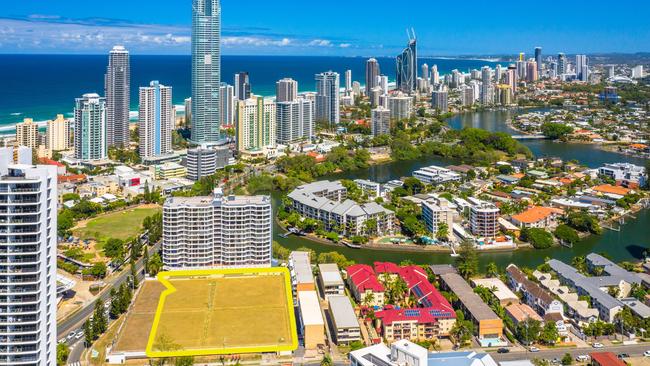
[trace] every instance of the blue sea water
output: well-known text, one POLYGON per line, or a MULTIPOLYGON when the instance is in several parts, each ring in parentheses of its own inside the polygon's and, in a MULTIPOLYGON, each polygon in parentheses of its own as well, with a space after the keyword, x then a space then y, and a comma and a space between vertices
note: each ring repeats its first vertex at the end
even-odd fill
MULTIPOLYGON (((8 133, 7 128, 27 117, 40 121, 51 119, 60 113, 71 116, 75 98, 93 91, 103 96, 105 70, 107 63, 107 55, 0 55, 0 133, 8 133)), ((330 70, 341 73, 341 86, 344 86, 344 72, 350 68, 354 80, 364 83, 366 58, 357 57, 263 56, 222 56, 222 81, 232 84, 236 72, 249 71, 253 94, 273 95, 275 91, 275 81, 285 77, 290 77, 298 81, 300 91, 315 90, 314 74, 330 70)), ((173 103, 182 104, 184 99, 190 96, 191 62, 190 56, 169 56, 131 55, 131 110, 137 110, 138 98, 138 87, 148 85, 151 80, 158 80, 163 84, 173 86, 173 103)), ((454 69, 466 71, 487 65, 494 67, 496 63, 479 60, 435 59, 420 58, 419 63, 436 64, 440 73, 445 74, 454 69)), ((382 72, 393 81, 395 76, 395 62, 393 58, 378 58, 382 72)))

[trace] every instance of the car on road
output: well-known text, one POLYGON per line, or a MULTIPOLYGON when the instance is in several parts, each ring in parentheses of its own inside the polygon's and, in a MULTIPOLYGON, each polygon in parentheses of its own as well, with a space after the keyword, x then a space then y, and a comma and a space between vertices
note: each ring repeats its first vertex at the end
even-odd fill
POLYGON ((603 344, 598 342, 594 342, 592 345, 593 349, 594 348, 600 349, 598 348, 604 348, 604 345, 603 344))
POLYGON ((506 348, 499 348, 497 351, 497 353, 503 354, 511 352, 510 351, 510 350, 506 348))
POLYGON ((72 340, 74 337, 76 333, 73 331, 69 333, 66 338, 68 339, 66 340, 72 340))
POLYGON ((616 356, 620 359, 622 359, 629 358, 630 356, 629 354, 625 353, 621 353, 616 356))
POLYGON ((575 357, 576 361, 581 362, 587 362, 589 360, 589 356, 585 355, 579 355, 575 357))
POLYGON ((66 343, 67 339, 64 337, 65 338, 60 338, 62 339, 58 340, 58 344, 61 344, 66 343))
POLYGON ((79 330, 75 336, 75 339, 78 340, 82 338, 83 336, 84 338, 84 332, 83 330, 79 330))
POLYGON ((643 355, 645 356, 643 357, 650 357, 650 350, 646 350, 643 355))
POLYGON ((540 349, 538 347, 532 346, 529 349, 529 351, 535 353, 540 351, 540 349))

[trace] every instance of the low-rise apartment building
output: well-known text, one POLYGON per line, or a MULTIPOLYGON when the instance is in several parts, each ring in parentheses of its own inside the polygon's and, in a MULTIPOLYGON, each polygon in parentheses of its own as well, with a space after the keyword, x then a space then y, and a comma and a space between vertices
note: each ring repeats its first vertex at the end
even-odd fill
POLYGON ((346 268, 347 276, 347 282, 351 292, 357 302, 363 305, 380 307, 384 305, 384 286, 379 282, 375 273, 371 266, 363 264, 356 264, 346 268))
POLYGON ((344 295, 332 295, 328 297, 328 302, 333 328, 333 334, 335 341, 338 345, 343 344, 348 344, 351 342, 361 340, 361 334, 360 325, 353 307, 348 297, 344 295))
POLYGON ((380 236, 392 234, 394 230, 395 213, 374 202, 359 204, 346 198, 347 190, 340 182, 321 181, 299 186, 288 195, 291 202, 291 209, 306 218, 310 218, 322 222, 326 230, 333 231, 346 236, 361 236, 371 234, 380 236), (365 223, 369 220, 374 220, 376 224, 373 229, 373 233, 369 233, 365 223))
POLYGON ((533 308, 537 312, 542 315, 556 312, 563 313, 563 304, 554 298, 551 293, 545 290, 538 284, 528 279, 527 275, 520 270, 516 265, 510 264, 506 269, 506 273, 510 287, 516 292, 521 292, 523 295, 524 302, 533 308))
POLYGON ((345 295, 345 285, 340 273, 339 269, 337 264, 333 263, 329 263, 327 264, 323 263, 318 265, 319 269, 319 283, 321 290, 326 298, 333 295, 345 295))

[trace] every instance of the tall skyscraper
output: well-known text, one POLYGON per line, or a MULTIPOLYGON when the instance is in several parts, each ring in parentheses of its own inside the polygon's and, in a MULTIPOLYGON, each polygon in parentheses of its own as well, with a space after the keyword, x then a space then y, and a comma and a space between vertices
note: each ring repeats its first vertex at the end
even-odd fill
POLYGON ((568 71, 568 67, 566 55, 563 53, 559 53, 558 56, 557 74, 559 75, 566 74, 568 71))
POLYGON ((108 147, 117 146, 128 146, 130 137, 129 128, 130 94, 130 69, 129 52, 122 46, 116 46, 110 51, 109 58, 109 62, 105 76, 106 117, 107 135, 106 142, 108 147))
POLYGON ((488 66, 484 66, 481 70, 481 84, 480 101, 482 105, 489 105, 493 104, 493 92, 492 80, 491 76, 492 72, 491 68, 488 66))
POLYGON ((527 70, 526 73, 526 80, 529 82, 533 82, 537 81, 539 77, 538 74, 538 67, 536 61, 532 60, 529 60, 526 65, 527 70))
POLYGON ((240 72, 235 75, 235 97, 239 100, 245 100, 251 98, 251 88, 249 76, 249 72, 240 72))
POLYGON ((536 65, 537 65, 537 72, 540 77, 542 74, 542 47, 536 47, 534 52, 536 65))
POLYGON ((431 85, 434 86, 438 84, 439 84, 440 80, 439 79, 439 74, 438 70, 437 65, 434 64, 431 68, 431 85))
POLYGON ((166 270, 177 270, 226 267, 271 267, 272 251, 272 215, 271 200, 269 196, 224 196, 220 189, 216 189, 213 195, 208 197, 176 197, 168 198, 163 207, 163 224, 162 255, 163 265, 166 270))
POLYGON ((233 86, 229 85, 225 83, 222 83, 220 89, 220 121, 223 126, 232 126, 234 123, 236 107, 235 108, 236 103, 233 86))
POLYGON ((192 5, 192 106, 191 140, 194 143, 215 142, 221 139, 220 105, 221 65, 220 39, 221 35, 221 10, 219 0, 193 0, 192 5))
POLYGON ((285 78, 276 82, 276 102, 282 102, 293 101, 297 98, 298 88, 298 82, 290 78, 285 78))
POLYGON ((67 150, 72 146, 71 143, 70 132, 71 134, 70 121, 64 117, 64 115, 58 113, 56 119, 48 121, 46 133, 46 148, 51 151, 56 151, 67 150))
POLYGON ((254 96, 246 100, 238 101, 237 126, 237 145, 238 151, 258 150, 270 146, 274 147, 276 143, 276 134, 277 130, 276 121, 276 106, 273 100, 259 96, 254 96))
POLYGON ((576 75, 577 79, 583 81, 587 81, 588 79, 588 65, 587 56, 585 55, 576 55, 576 75))
POLYGON ((380 67, 378 62, 375 58, 371 58, 366 61, 366 74, 365 87, 366 95, 370 95, 371 90, 378 85, 378 78, 380 74, 380 67))
POLYGON ((350 94, 352 91, 352 71, 350 70, 346 70, 345 73, 345 90, 346 94, 350 94))
POLYGON ((0 365, 51 366, 56 365, 56 319, 57 305, 56 296, 57 199, 57 169, 53 166, 13 165, 12 159, 14 154, 11 148, 0 148, 0 198, 0 210, 5 217, 0 223, 0 247, 3 254, 0 258, 1 273, 3 279, 0 283, 0 300, 2 312, 2 355, 0 365))
POLYGON ((276 102, 277 143, 284 144, 288 144, 311 139, 314 135, 314 101, 306 98, 298 98, 292 101, 276 102))
POLYGON ((108 148, 107 144, 106 103, 106 99, 94 93, 90 93, 76 99, 74 114, 75 118, 74 127, 74 136, 75 158, 84 161, 89 161, 102 160, 107 158, 107 152, 108 148))
POLYGON ((337 125, 340 120, 340 97, 339 92, 340 86, 339 74, 333 71, 329 71, 315 75, 316 83, 316 121, 325 121, 332 125, 337 125))
POLYGON ((397 56, 396 63, 397 69, 396 74, 397 88, 402 91, 410 94, 416 90, 417 74, 418 70, 417 51, 417 43, 414 31, 412 36, 407 30, 409 41, 407 46, 400 55, 397 56))
POLYGON ((19 146, 25 146, 31 149, 38 149, 39 143, 39 139, 38 128, 37 124, 33 122, 33 119, 29 118, 25 118, 23 122, 16 124, 16 141, 19 146))
POLYGON ((175 119, 175 112, 172 102, 172 88, 167 86, 162 85, 157 81, 152 81, 148 87, 140 87, 139 92, 139 120, 138 124, 139 140, 139 149, 140 157, 144 159, 162 156, 173 152, 172 147, 172 135, 175 119))

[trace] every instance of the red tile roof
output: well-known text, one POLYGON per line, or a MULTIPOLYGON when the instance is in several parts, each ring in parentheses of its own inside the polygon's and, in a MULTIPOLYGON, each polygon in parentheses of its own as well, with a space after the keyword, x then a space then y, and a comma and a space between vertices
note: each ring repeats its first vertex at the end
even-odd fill
POLYGON ((617 357, 614 353, 610 352, 595 352, 590 354, 591 360, 592 358, 592 363, 596 364, 596 363, 600 366, 626 366, 626 363, 619 359, 617 357))
POLYGON ((77 175, 59 175, 58 178, 58 183, 75 182, 81 182, 86 181, 87 177, 83 174, 79 174, 77 175))
POLYGON ((401 270, 399 266, 397 264, 390 262, 374 262, 374 268, 377 274, 382 273, 399 274, 401 270))
POLYGON ((361 292, 365 292, 366 290, 370 290, 374 292, 384 292, 384 287, 378 280, 374 271, 370 266, 363 264, 357 264, 348 267, 346 269, 348 276, 356 288, 361 292))
POLYGON ((65 167, 65 165, 61 163, 54 160, 47 158, 43 157, 38 159, 39 163, 42 164, 49 165, 53 165, 59 167, 65 167))

